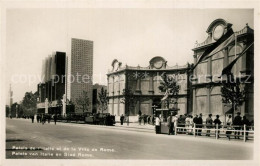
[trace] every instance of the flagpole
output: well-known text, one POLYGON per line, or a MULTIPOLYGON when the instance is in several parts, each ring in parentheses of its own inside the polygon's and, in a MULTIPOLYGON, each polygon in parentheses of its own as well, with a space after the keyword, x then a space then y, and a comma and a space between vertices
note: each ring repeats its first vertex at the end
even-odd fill
MULTIPOLYGON (((236 33, 234 33, 235 39, 235 46, 234 44, 235 48, 235 52, 234 61, 237 57, 237 37, 236 33)), ((234 116, 236 109, 236 103, 234 103, 234 98, 233 100, 233 104, 232 102, 234 111, 232 116, 234 116)), ((237 66, 235 63, 234 70, 234 79, 236 79, 236 75, 237 71, 236 72, 237 68, 236 66, 237 66)))
MULTIPOLYGON (((234 33, 235 37, 235 58, 234 59, 238 58, 237 57, 237 37, 236 33, 234 33)), ((234 72, 234 77, 236 75, 237 71, 236 72, 237 68, 237 66, 235 63, 234 72)))

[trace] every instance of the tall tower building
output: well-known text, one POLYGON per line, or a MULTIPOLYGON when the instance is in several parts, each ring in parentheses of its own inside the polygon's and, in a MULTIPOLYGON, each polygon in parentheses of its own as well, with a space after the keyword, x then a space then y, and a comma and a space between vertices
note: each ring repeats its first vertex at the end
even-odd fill
MULTIPOLYGON (((93 68, 93 41, 78 39, 72 38, 71 45, 71 65, 70 69, 71 69, 70 83, 70 87, 67 87, 70 94, 70 100, 75 103, 76 103, 76 99, 81 97, 84 91, 88 92, 89 102, 89 107, 88 111, 92 113, 92 90, 93 82, 92 84, 93 68)), ((76 107, 75 112, 77 113, 81 113, 84 111, 81 109, 77 109, 76 107)))

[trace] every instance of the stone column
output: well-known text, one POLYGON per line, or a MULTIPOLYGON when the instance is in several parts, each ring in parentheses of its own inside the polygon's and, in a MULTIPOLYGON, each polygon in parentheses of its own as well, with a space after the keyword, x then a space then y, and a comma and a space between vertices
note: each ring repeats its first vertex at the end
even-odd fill
POLYGON ((193 114, 196 114, 197 113, 196 106, 196 88, 194 87, 192 87, 193 99, 193 114))
POLYGON ((228 56, 228 48, 227 48, 223 50, 224 52, 223 66, 224 69, 229 63, 228 56))
POLYGON ((210 96, 211 92, 211 88, 209 84, 207 87, 207 98, 206 111, 207 109, 208 113, 211 113, 211 108, 210 105, 211 107, 210 102, 210 98, 211 94, 210 96))
POLYGON ((207 67, 207 82, 211 82, 212 80, 212 58, 210 58, 212 57, 208 58, 207 67))

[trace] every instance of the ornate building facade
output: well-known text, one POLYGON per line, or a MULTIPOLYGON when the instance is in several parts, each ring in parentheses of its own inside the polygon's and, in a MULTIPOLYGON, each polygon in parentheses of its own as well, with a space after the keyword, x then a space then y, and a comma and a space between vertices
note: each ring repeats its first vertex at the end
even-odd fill
MULTIPOLYGON (((128 65, 122 66, 122 63, 115 59, 112 63, 112 70, 107 74, 108 84, 108 97, 109 99, 108 112, 114 115, 118 116, 122 114, 126 115, 135 116, 138 114, 139 110, 141 110, 142 114, 151 115, 153 114, 153 106, 156 106, 158 108, 164 108, 165 106, 161 100, 164 96, 165 92, 161 92, 158 88, 162 80, 161 75, 165 73, 174 77, 177 78, 178 85, 180 85, 180 90, 177 98, 177 106, 179 109, 180 114, 183 114, 191 112, 191 103, 188 102, 191 101, 191 96, 189 90, 190 84, 189 79, 189 73, 190 65, 188 64, 184 66, 178 66, 178 65, 171 67, 167 65, 167 61, 162 57, 157 56, 151 59, 148 67, 142 67, 138 66, 136 67, 126 66, 128 65), (124 97, 124 90, 130 90, 136 100, 133 108, 128 110, 126 105, 122 101, 124 97)), ((171 104, 170 107, 174 107, 171 104)))
MULTIPOLYGON (((234 114, 233 108, 230 104, 226 104, 222 103, 221 87, 220 78, 222 70, 236 58, 236 56, 252 42, 254 37, 254 32, 247 24, 242 30, 235 32, 235 40, 227 47, 223 50, 214 55, 208 59, 203 61, 194 69, 193 74, 194 79, 192 83, 193 103, 193 114, 197 114, 202 113, 205 119, 210 112, 214 116, 218 114, 221 117, 222 121, 225 121, 225 117, 229 114, 234 114)), ((246 115, 252 120, 254 112, 253 105, 254 96, 253 98, 254 91, 253 86, 254 64, 254 50, 252 46, 241 58, 239 58, 232 69, 232 73, 234 74, 237 81, 241 81, 243 82, 248 81, 248 83, 243 83, 241 88, 245 90, 246 96, 245 100, 241 106, 239 107, 237 111, 240 111, 242 115, 246 115)), ((198 60, 205 50, 213 44, 233 26, 229 23, 222 19, 217 19, 210 24, 207 30, 208 36, 204 42, 200 43, 196 43, 196 47, 192 49, 194 52, 194 64, 198 63, 198 60)))

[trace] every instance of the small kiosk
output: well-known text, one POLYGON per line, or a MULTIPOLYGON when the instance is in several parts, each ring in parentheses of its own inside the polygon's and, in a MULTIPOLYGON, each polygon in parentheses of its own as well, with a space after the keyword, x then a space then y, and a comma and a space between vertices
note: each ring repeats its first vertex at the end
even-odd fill
POLYGON ((172 113, 170 112, 175 112, 179 110, 177 109, 155 109, 155 117, 159 117, 161 114, 161 118, 160 129, 159 133, 164 134, 168 134, 168 129, 169 131, 167 124, 167 117, 172 113))

